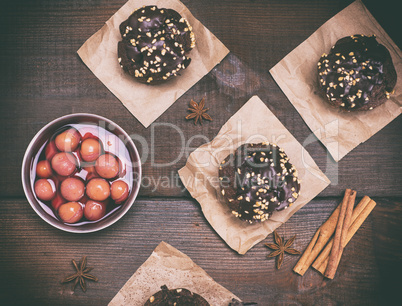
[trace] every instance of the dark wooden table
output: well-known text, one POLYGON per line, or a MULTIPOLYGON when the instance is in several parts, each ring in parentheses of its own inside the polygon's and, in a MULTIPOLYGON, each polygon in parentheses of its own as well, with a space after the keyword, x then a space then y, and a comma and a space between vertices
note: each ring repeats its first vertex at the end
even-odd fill
MULTIPOLYGON (((177 176, 177 171, 185 164, 186 154, 180 156, 181 140, 174 131, 153 125, 145 129, 88 69, 76 54, 77 49, 126 1, 122 0, 83 1, 79 0, 60 1, 48 0, 27 1, 17 0, 2 4, 0 23, 0 116, 1 120, 0 153, 0 304, 106 305, 136 270, 148 257, 162 239, 189 256, 219 283, 246 301, 257 302, 261 305, 292 304, 296 305, 385 304, 397 298, 401 287, 402 198, 401 177, 402 166, 401 117, 396 119, 366 142, 357 147, 338 163, 329 160, 325 149, 317 140, 306 148, 320 167, 334 182, 277 230, 286 239, 297 233, 295 248, 303 251, 317 229, 326 219, 340 201, 346 187, 355 188, 359 196, 368 195, 377 201, 377 206, 347 247, 335 279, 330 282, 311 269, 302 278, 291 271, 299 256, 286 256, 282 269, 276 270, 273 260, 266 259, 269 250, 260 242, 243 257, 230 249, 205 220, 199 205, 186 191, 177 176), (29 141, 42 126, 60 116, 76 112, 89 112, 107 117, 121 125, 129 134, 140 136, 149 141, 153 138, 155 144, 151 152, 156 163, 179 160, 171 166, 156 166, 149 157, 143 164, 143 174, 152 182, 141 189, 138 200, 129 212, 116 224, 99 232, 82 235, 67 233, 54 228, 41 220, 31 208, 23 193, 20 175, 22 158, 29 141), (61 279, 72 272, 71 258, 78 260, 86 254, 95 274, 101 280, 97 283, 90 282, 86 293, 59 283, 61 279), (158 178, 171 178, 169 186, 154 183, 158 178)), ((331 1, 183 0, 184 4, 231 50, 230 56, 173 104, 155 123, 171 123, 183 130, 186 142, 194 135, 203 135, 209 140, 213 139, 221 127, 253 94, 257 94, 301 143, 312 133, 269 74, 269 69, 309 36, 322 24, 349 4, 350 0, 331 1), (216 74, 229 60, 236 61, 247 80, 238 88, 223 87, 216 82, 216 74), (184 120, 189 99, 198 101, 205 96, 213 121, 199 127, 184 120)), ((364 0, 365 4, 398 46, 402 47, 400 14, 393 1, 364 0)), ((191 145, 195 148, 203 143, 199 140, 191 145)), ((265 241, 272 242, 271 234, 265 241)))

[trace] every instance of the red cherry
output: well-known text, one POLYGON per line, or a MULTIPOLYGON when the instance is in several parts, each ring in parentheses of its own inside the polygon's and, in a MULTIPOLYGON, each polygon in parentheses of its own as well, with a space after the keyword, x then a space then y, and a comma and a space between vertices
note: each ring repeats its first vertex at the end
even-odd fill
POLYGON ((86 194, 79 200, 79 204, 80 203, 84 205, 90 200, 88 196, 86 194))
POLYGON ((62 220, 63 221, 67 223, 75 223, 79 221, 83 216, 83 208, 81 204, 77 202, 68 202, 66 203, 61 205, 58 210, 58 214, 59 216, 62 220))
POLYGON ((67 178, 61 183, 60 188, 61 195, 67 200, 70 201, 78 201, 84 196, 85 192, 85 187, 84 183, 81 179, 74 177, 71 177, 67 178))
POLYGON ((97 159, 95 167, 97 172, 101 177, 109 179, 113 178, 117 176, 119 172, 119 163, 115 157, 113 155, 109 154, 106 154, 102 155, 97 159))
POLYGON ((45 153, 46 159, 50 161, 57 152, 58 154, 58 151, 54 141, 50 141, 47 145, 45 149, 45 153))
POLYGON ((60 192, 58 191, 56 191, 56 194, 54 198, 52 199, 51 204, 55 211, 57 211, 62 204, 66 203, 66 200, 62 197, 60 192))
POLYGON ((70 175, 76 170, 77 166, 77 161, 74 155, 71 153, 60 152, 53 156, 51 163, 53 170, 57 173, 62 176, 68 176, 70 175))
POLYGON ((96 171, 95 166, 91 165, 93 166, 88 166, 83 168, 83 170, 87 172, 86 177, 85 175, 85 180, 88 181, 92 179, 93 178, 99 177, 99 176, 96 171))
POLYGON ((52 171, 50 163, 48 160, 42 160, 37 163, 36 172, 36 174, 41 178, 48 178, 52 175, 52 171))
POLYGON ((79 150, 78 148, 76 151, 72 152, 72 153, 76 158, 81 166, 82 165, 83 165, 85 161, 83 160, 79 150))
POLYGON ((88 183, 86 187, 86 193, 90 199, 97 201, 103 201, 107 199, 109 197, 110 193, 110 186, 108 182, 104 179, 100 178, 92 178, 88 183))
POLYGON ((98 135, 99 135, 100 128, 99 127, 91 126, 87 126, 79 129, 79 133, 81 134, 83 140, 90 138, 99 139, 98 135))
POLYGON ((120 181, 114 181, 111 186, 111 197, 115 202, 116 204, 120 204, 128 198, 129 192, 129 187, 127 183, 123 181, 119 180, 120 181))
POLYGON ((49 201, 53 199, 55 195, 56 191, 55 185, 53 181, 49 179, 40 179, 35 182, 34 188, 36 196, 40 199, 44 201, 49 201))
MULTIPOLYGON (((88 139, 94 139, 99 140, 99 139, 96 135, 89 132, 85 132, 85 133, 82 137, 82 141, 88 139)), ((82 136, 82 131, 80 131, 80 132, 82 136)))
POLYGON ((72 128, 71 128, 56 136, 55 141, 56 147, 61 151, 70 152, 75 151, 78 146, 80 141, 81 141, 81 136, 76 129, 72 128))
POLYGON ((84 215, 87 219, 91 221, 95 221, 100 219, 105 216, 106 212, 106 210, 107 202, 105 202, 89 200, 86 204, 84 210, 84 215))
POLYGON ((91 162, 95 161, 99 156, 101 154, 102 148, 100 143, 97 139, 89 138, 84 140, 81 144, 81 148, 80 150, 81 156, 84 161, 91 162))

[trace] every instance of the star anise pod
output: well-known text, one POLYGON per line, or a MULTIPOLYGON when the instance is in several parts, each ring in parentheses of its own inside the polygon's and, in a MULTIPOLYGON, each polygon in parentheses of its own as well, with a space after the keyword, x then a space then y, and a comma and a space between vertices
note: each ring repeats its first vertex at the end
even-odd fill
POLYGON ((194 124, 196 125, 198 121, 199 121, 202 126, 202 119, 212 121, 212 118, 206 112, 210 109, 208 108, 204 109, 205 105, 205 97, 198 103, 191 99, 190 104, 191 107, 187 109, 192 112, 186 116, 185 119, 189 120, 190 119, 195 119, 194 124))
POLYGON ((296 255, 301 254, 301 252, 295 249, 289 247, 293 244, 293 243, 296 237, 296 235, 291 238, 285 243, 284 244, 284 239, 283 239, 278 235, 276 231, 274 231, 274 237, 275 243, 265 243, 265 247, 266 246, 274 251, 267 255, 268 258, 277 257, 276 260, 276 266, 279 270, 281 266, 284 258, 284 254, 285 252, 292 255, 296 255))
POLYGON ((78 283, 79 283, 83 291, 86 292, 86 286, 85 279, 93 280, 94 281, 98 281, 98 278, 88 273, 94 268, 86 267, 87 259, 85 255, 81 260, 79 264, 73 259, 72 262, 76 270, 76 273, 69 276, 68 276, 62 280, 62 283, 66 283, 69 282, 74 281, 74 283, 71 290, 75 290, 76 287, 78 283))

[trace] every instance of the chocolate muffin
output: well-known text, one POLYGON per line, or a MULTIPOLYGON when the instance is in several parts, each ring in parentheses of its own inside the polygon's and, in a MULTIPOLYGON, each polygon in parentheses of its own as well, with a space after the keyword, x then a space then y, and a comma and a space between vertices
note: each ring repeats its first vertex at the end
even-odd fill
POLYGON ((375 36, 354 35, 340 39, 332 48, 329 54, 323 54, 318 63, 319 86, 325 94, 329 103, 333 106, 347 111, 370 110, 384 103, 393 91, 396 84, 397 76, 389 51, 382 45, 377 42, 375 36))
POLYGON ((224 159, 219 167, 219 176, 221 192, 226 202, 236 217, 249 223, 266 221, 274 211, 279 211, 285 209, 293 204, 299 196, 300 186, 300 182, 297 177, 298 175, 296 168, 289 162, 289 159, 283 149, 274 144, 266 142, 255 144, 245 144, 239 147, 234 154, 231 154, 224 159))
POLYGON ((149 305, 156 306, 154 305, 161 306, 175 305, 178 306, 190 306, 194 305, 205 306, 209 306, 209 303, 201 296, 186 289, 182 288, 175 289, 169 290, 166 285, 161 287, 162 290, 157 292, 148 299, 144 306, 151 306, 149 305))
POLYGON ((120 24, 120 32, 123 40, 118 43, 118 59, 122 68, 140 82, 150 84, 157 84, 168 80, 179 74, 180 71, 186 69, 192 60, 184 54, 194 48, 195 44, 195 38, 192 29, 187 20, 174 10, 163 8, 160 9, 156 6, 143 6, 132 13, 127 20, 120 24))

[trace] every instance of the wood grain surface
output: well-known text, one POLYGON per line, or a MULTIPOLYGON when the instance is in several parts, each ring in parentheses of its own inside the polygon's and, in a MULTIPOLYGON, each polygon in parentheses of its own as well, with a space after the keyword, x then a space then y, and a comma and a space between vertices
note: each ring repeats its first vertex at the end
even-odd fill
MULTIPOLYGON (((348 304, 373 305, 391 301, 397 294, 400 271, 400 239, 402 211, 402 202, 376 197, 377 206, 345 249, 336 277, 333 281, 326 280, 311 268, 302 278, 291 271, 299 256, 286 255, 280 271, 275 269, 275 260, 265 258, 271 251, 262 244, 273 241, 272 234, 243 256, 231 250, 207 223, 197 203, 193 201, 179 199, 171 200, 139 200, 121 220, 106 230, 89 234, 80 235, 62 232, 44 223, 24 200, 0 200, 1 209, 0 222, 1 246, 1 292, 7 301, 23 304, 33 303, 59 305, 103 305, 108 303, 142 263, 147 259, 160 241, 165 241, 186 254, 219 283, 245 301, 268 305, 308 304, 331 305, 348 304), (88 282, 88 290, 84 294, 79 287, 73 292, 70 284, 60 284, 61 279, 74 272, 71 259, 79 260, 84 254, 88 255, 88 266, 95 268, 91 273, 99 278, 99 283, 88 282)), ((287 240, 296 234, 294 248, 303 251, 319 226, 332 212, 338 204, 338 199, 323 199, 319 198, 304 207, 277 231, 287 240)))
MULTIPOLYGON (((233 252, 213 230, 203 216, 198 203, 192 200, 177 176, 177 171, 185 164, 188 154, 202 144, 213 139, 223 125, 252 95, 257 94, 301 144, 312 134, 308 127, 269 74, 269 69, 308 37, 327 20, 353 1, 348 0, 328 1, 202 0, 186 0, 182 1, 198 19, 232 51, 220 64, 181 97, 147 130, 92 73, 79 58, 76 51, 94 33, 124 4, 125 0, 30 0, 15 0, 3 5, 0 14, 0 125, 0 304, 106 305, 162 239, 189 256, 218 282, 246 301, 267 305, 374 305, 394 302, 400 286, 402 243, 401 235, 402 169, 401 116, 396 119, 367 141, 356 148, 338 163, 334 163, 319 140, 305 147, 322 170, 332 181, 331 185, 277 230, 286 240, 296 233, 295 249, 304 250, 316 230, 326 219, 340 200, 346 187, 358 190, 358 196, 369 195, 379 203, 345 250, 337 275, 333 281, 327 281, 311 269, 302 278, 291 271, 299 256, 286 256, 282 268, 276 271, 273 260, 266 259, 269 250, 260 242, 243 257, 233 252), (23 155, 32 137, 48 122, 63 115, 78 112, 89 112, 104 116, 116 122, 132 136, 143 158, 143 174, 149 182, 141 188, 138 200, 128 214, 111 227, 96 233, 81 235, 66 233, 51 227, 38 217, 25 199, 20 177, 23 155), (78 260, 84 255, 88 255, 88 265, 94 267, 93 274, 99 277, 99 283, 89 282, 87 292, 71 291, 71 286, 59 284, 62 278, 74 271, 70 259, 78 260), (184 119, 190 99, 199 101, 204 96, 213 121, 197 127, 184 119), (171 185, 161 185, 157 180, 170 179, 171 185), (189 145, 189 150, 183 151, 183 142, 189 145)), ((402 47, 399 13, 393 1, 362 0, 366 6, 398 46, 402 47)), ((273 242, 271 234, 265 241, 273 242)))

